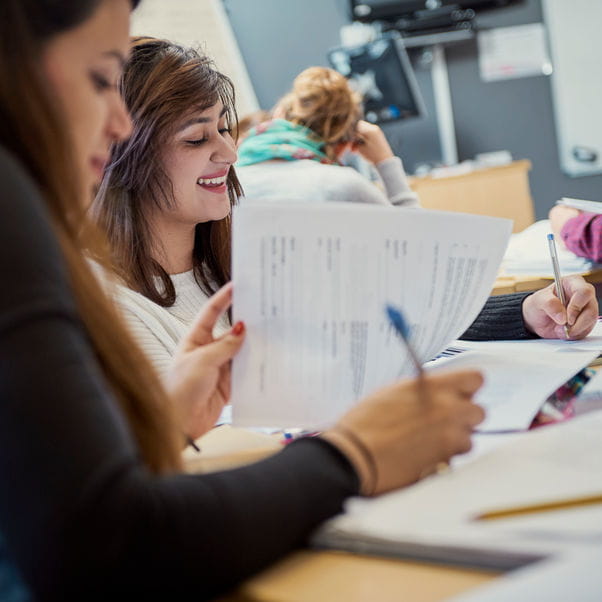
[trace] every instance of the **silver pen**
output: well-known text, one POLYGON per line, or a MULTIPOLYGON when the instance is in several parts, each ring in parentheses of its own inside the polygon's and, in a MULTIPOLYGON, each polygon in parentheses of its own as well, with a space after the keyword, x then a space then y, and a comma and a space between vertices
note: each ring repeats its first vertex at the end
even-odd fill
MULTIPOLYGON (((555 242, 554 235, 550 233, 547 236, 549 249, 553 268, 556 293, 565 310, 567 306, 563 288, 555 242)), ((567 340, 570 338, 569 331, 568 322, 563 325, 567 340)))

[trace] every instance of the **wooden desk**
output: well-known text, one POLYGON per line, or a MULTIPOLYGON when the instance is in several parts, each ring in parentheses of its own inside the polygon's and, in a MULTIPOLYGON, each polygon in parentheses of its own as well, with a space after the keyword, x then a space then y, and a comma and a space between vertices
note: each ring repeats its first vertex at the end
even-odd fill
MULTIPOLYGON (((402 599, 406 602, 433 602, 443 600, 494 579, 498 573, 393 559, 357 555, 336 551, 301 550, 290 555, 242 585, 236 592, 221 598, 217 602, 367 602, 393 602, 402 599)), ((185 452, 186 467, 189 472, 205 472, 235 467, 254 461, 278 451, 280 445, 276 438, 222 425, 196 441, 202 451, 200 455, 189 449, 185 452)))
POLYGON ((514 219, 514 232, 519 232, 534 222, 534 212, 528 176, 532 164, 527 160, 520 160, 505 166, 477 170, 467 174, 436 178, 430 176, 410 178, 410 186, 419 195, 423 208, 478 214, 514 219))
POLYGON ((360 602, 438 602, 491 581, 496 577, 495 573, 390 559, 355 555, 333 551, 301 551, 291 555, 246 583, 236 592, 215 602, 360 602))
MULTIPOLYGON (((496 279, 491 295, 497 295, 518 292, 522 292, 538 290, 547 286, 554 281, 550 278, 542 278, 535 276, 507 276, 501 275, 496 279)), ((602 283, 602 270, 596 270, 584 275, 585 280, 593 284, 596 287, 598 299, 600 297, 599 290, 602 283)))

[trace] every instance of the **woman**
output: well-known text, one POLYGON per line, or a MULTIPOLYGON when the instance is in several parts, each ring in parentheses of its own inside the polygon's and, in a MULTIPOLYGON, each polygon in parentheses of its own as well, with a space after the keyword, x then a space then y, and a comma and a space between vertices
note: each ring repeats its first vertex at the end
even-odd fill
POLYGON ((360 403, 322 436, 296 441, 271 459, 234 471, 197 476, 179 473, 182 432, 169 407, 221 405, 228 394, 228 364, 245 337, 242 323, 217 340, 210 334, 218 315, 230 306, 230 289, 222 288, 211 300, 179 350, 165 390, 133 342, 92 274, 84 253, 98 238, 84 218, 92 189, 97 186, 111 144, 126 139, 132 127, 116 86, 128 54, 130 0, 4 0, 0 5, 0 178, 3 194, 0 223, 0 272, 9 284, 0 295, 0 535, 1 600, 108 599, 117 596, 163 599, 207 599, 225 590, 303 542, 314 526, 339 511, 345 498, 356 493, 375 494, 415 481, 439 462, 470 448, 470 432, 484 415, 470 400, 482 380, 476 372, 465 372, 426 377, 429 404, 419 403, 415 381, 394 384, 360 403))
MULTIPOLYGON (((134 42, 121 85, 125 103, 135 117, 132 135, 114 146, 93 210, 96 220, 108 235, 115 264, 125 285, 116 288, 115 296, 134 335, 160 373, 165 374, 178 344, 211 294, 230 279, 230 210, 241 191, 235 173, 231 167, 236 158, 235 144, 230 132, 235 123, 233 87, 229 79, 215 70, 209 59, 189 49, 159 39, 139 38, 134 42)), ((222 333, 230 326, 224 317, 217 330, 222 333)))
POLYGON ((401 160, 394 155, 382 131, 378 126, 362 120, 361 99, 351 88, 346 78, 334 70, 322 67, 310 67, 297 76, 289 93, 278 102, 273 112, 275 119, 259 124, 248 132, 239 149, 238 172, 246 196, 251 199, 299 200, 312 202, 343 201, 412 207, 418 206, 418 196, 411 191, 401 160), (384 187, 384 192, 354 169, 340 164, 341 159, 349 151, 356 153, 375 169, 384 187))

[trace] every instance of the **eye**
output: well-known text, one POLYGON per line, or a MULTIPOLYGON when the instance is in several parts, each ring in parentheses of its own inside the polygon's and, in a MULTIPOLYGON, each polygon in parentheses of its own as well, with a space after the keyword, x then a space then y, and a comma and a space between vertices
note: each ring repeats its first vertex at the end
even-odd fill
POLYGON ((111 89, 117 87, 111 83, 105 76, 97 72, 91 72, 90 74, 93 84, 97 91, 103 91, 111 89))
POLYGON ((192 140, 185 140, 186 144, 194 146, 199 146, 205 143, 208 139, 205 137, 200 139, 192 140))
POLYGON ((231 135, 232 133, 232 129, 230 128, 221 128, 220 130, 219 128, 219 133, 222 135, 226 134, 231 135))

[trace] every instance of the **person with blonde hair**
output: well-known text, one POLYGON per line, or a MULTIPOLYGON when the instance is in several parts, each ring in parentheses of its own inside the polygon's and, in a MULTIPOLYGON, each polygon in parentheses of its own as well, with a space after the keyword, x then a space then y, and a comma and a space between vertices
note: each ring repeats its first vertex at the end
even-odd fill
POLYGON ((273 118, 250 129, 239 147, 239 157, 236 167, 246 197, 253 199, 301 200, 314 202, 331 201, 343 201, 414 207, 418 206, 418 197, 410 188, 401 159, 395 156, 382 130, 376 125, 363 120, 361 98, 352 88, 348 80, 335 70, 323 67, 312 67, 305 70, 294 79, 292 90, 279 101, 273 111, 273 118), (379 177, 381 186, 377 186, 354 169, 341 164, 342 157, 349 152, 356 153, 373 166, 379 177))

